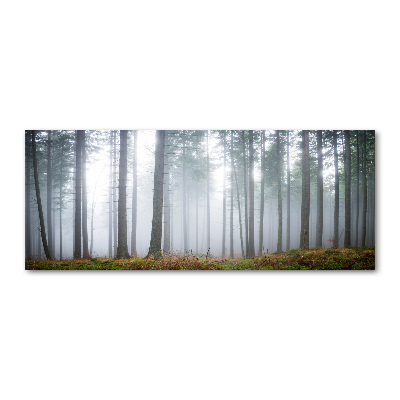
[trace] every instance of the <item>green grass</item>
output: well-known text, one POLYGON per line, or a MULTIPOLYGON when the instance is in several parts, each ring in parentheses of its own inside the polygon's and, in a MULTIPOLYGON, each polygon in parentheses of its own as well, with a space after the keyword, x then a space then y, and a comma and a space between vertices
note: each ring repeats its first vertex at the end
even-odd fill
POLYGON ((54 261, 34 260, 25 262, 25 269, 30 270, 375 270, 375 248, 358 248, 345 249, 319 249, 303 250, 295 249, 285 253, 266 255, 249 259, 228 259, 199 257, 195 255, 172 255, 159 260, 139 258, 132 258, 125 260, 118 260, 107 258, 102 259, 96 258, 89 260, 72 260, 54 261))

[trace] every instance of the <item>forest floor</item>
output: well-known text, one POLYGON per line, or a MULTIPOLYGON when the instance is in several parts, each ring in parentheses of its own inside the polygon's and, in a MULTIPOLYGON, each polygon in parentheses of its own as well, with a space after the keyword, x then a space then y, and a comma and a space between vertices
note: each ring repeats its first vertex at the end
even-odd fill
POLYGON ((27 270, 375 270, 375 247, 363 248, 355 247, 346 249, 320 249, 300 250, 296 249, 281 253, 276 253, 248 259, 217 258, 194 254, 186 255, 172 254, 158 260, 151 258, 132 258, 125 260, 119 260, 108 258, 95 258, 88 260, 64 260, 60 261, 34 260, 27 260, 25 266, 27 270))

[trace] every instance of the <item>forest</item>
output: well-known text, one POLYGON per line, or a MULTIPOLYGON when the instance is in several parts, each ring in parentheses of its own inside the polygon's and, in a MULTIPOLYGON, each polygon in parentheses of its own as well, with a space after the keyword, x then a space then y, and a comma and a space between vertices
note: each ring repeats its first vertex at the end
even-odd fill
POLYGON ((361 130, 26 130, 25 135, 25 269, 108 269, 243 270, 275 269, 284 270, 309 269, 375 269, 375 132, 361 130))

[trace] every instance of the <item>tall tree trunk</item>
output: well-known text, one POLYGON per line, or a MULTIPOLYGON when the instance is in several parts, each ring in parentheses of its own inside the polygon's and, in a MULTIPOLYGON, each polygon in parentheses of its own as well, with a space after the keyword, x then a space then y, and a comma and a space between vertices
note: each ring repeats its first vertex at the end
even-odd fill
POLYGON ((83 259, 89 259, 90 257, 88 245, 88 235, 87 212, 87 194, 86 171, 86 154, 85 133, 84 129, 81 131, 82 139, 81 151, 82 165, 82 228, 83 250, 83 259))
POLYGON ((356 191, 356 232, 355 242, 356 246, 360 245, 359 244, 359 207, 360 203, 359 182, 359 132, 358 130, 356 135, 357 145, 357 157, 356 180, 357 184, 356 191))
POLYGON ((170 199, 169 192, 170 188, 169 179, 170 179, 169 172, 169 157, 168 153, 169 149, 168 144, 168 131, 165 131, 165 172, 164 177, 165 175, 164 190, 164 246, 163 248, 164 252, 170 252, 170 199))
POLYGON ((276 140, 277 148, 277 174, 278 196, 278 233, 277 248, 277 252, 282 252, 282 202, 281 179, 281 166, 280 143, 280 131, 276 131, 277 141, 276 140))
POLYGON ((317 179, 317 226, 316 233, 317 231, 316 243, 316 247, 322 247, 323 223, 323 152, 322 131, 318 129, 317 134, 317 150, 318 156, 317 179))
POLYGON ((82 245, 81 226, 81 205, 82 201, 81 197, 82 181, 82 131, 78 130, 76 138, 76 165, 75 172, 76 176, 75 199, 75 244, 74 259, 80 259, 82 255, 81 249, 82 245))
POLYGON ((182 228, 183 236, 184 252, 185 254, 188 250, 188 245, 187 222, 187 193, 186 170, 186 136, 184 133, 183 148, 183 152, 182 175, 182 218, 183 224, 182 228))
POLYGON ((138 135, 137 131, 134 131, 134 138, 133 161, 133 182, 132 205, 132 222, 131 245, 131 252, 132 256, 137 256, 137 246, 136 242, 137 228, 137 185, 138 181, 137 166, 137 159, 138 139, 138 135))
POLYGON ((63 240, 62 233, 62 220, 63 198, 63 176, 64 170, 63 172, 64 154, 64 141, 62 138, 61 147, 61 151, 60 170, 59 191, 60 200, 60 204, 59 225, 59 238, 60 256, 60 260, 64 259, 63 258, 63 243, 62 238, 63 240))
POLYGON ((260 202, 260 212, 259 235, 259 247, 258 254, 262 256, 263 248, 263 237, 264 223, 263 225, 264 219, 264 210, 265 196, 264 192, 265 186, 265 131, 262 131, 261 142, 262 140, 261 149, 261 186, 260 191, 261 189, 260 202))
POLYGON ((210 186, 210 178, 209 157, 209 131, 207 131, 207 248, 209 252, 211 246, 210 237, 210 186))
POLYGON ((155 160, 154 183, 153 206, 153 214, 151 236, 150 246, 148 256, 152 255, 155 258, 161 258, 161 248, 162 226, 163 189, 164 165, 165 130, 156 130, 156 137, 155 160))
POLYGON ((118 234, 117 259, 124 259, 129 258, 129 254, 127 242, 127 213, 126 208, 127 192, 126 188, 127 178, 127 140, 128 130, 120 130, 120 147, 119 170, 119 179, 118 212, 118 234))
POLYGON ((114 133, 110 132, 110 139, 109 156, 110 160, 109 171, 109 214, 108 235, 108 250, 110 259, 113 255, 113 155, 112 151, 113 147, 113 134, 114 133))
POLYGON ((52 238, 53 240, 52 219, 52 175, 51 160, 52 162, 51 155, 51 143, 52 145, 51 131, 48 131, 47 136, 48 134, 47 147, 47 217, 48 239, 48 245, 50 254, 53 255, 53 243, 52 238))
POLYGON ((225 256, 226 240, 226 134, 224 131, 223 135, 224 155, 223 180, 223 215, 222 234, 222 258, 226 257, 225 256))
POLYGON ((301 225, 300 248, 305 249, 309 249, 309 230, 310 208, 310 176, 309 153, 309 130, 303 130, 302 133, 302 186, 301 225))
MULTIPOLYGON (((236 171, 234 167, 233 168, 233 169, 235 177, 237 193, 238 212, 239 222, 240 235, 241 245, 242 257, 245 258, 245 251, 243 241, 243 235, 242 220, 240 202, 240 198, 239 189, 236 171)), ((233 212, 232 215, 233 217, 233 212)), ((233 227, 233 222, 232 225, 233 227)))
POLYGON ((246 252, 246 257, 248 257, 249 251, 249 239, 248 230, 249 232, 248 225, 248 207, 247 186, 247 171, 246 154, 245 135, 243 130, 242 135, 243 157, 243 172, 244 186, 245 216, 245 241, 246 246, 245 247, 246 249, 245 254, 246 252))
POLYGON ((36 137, 35 139, 36 132, 31 130, 32 140, 33 164, 36 195, 38 209, 40 225, 40 233, 44 250, 47 259, 50 260, 52 257, 47 243, 45 226, 42 206, 40 192, 38 173, 38 169, 36 151, 36 137))
POLYGON ((117 253, 118 241, 118 212, 117 205, 118 207, 117 200, 117 134, 115 130, 113 133, 113 154, 114 152, 113 161, 113 225, 114 249, 113 253, 115 257, 117 253))
POLYGON ((338 235, 339 229, 339 184, 338 161, 337 138, 337 132, 333 131, 333 136, 334 160, 335 178, 335 195, 334 218, 334 243, 335 247, 339 247, 339 233, 338 235))
POLYGON ((255 253, 254 236, 254 160, 253 137, 253 132, 251 129, 249 132, 249 199, 250 203, 249 212, 249 253, 248 257, 254 257, 255 253))
POLYGON ((196 180, 196 253, 200 252, 199 251, 198 247, 199 229, 199 203, 198 198, 199 196, 198 183, 196 180))
POLYGON ((363 203, 362 226, 362 247, 365 247, 366 243, 366 226, 367 206, 367 178, 366 180, 367 174, 367 164, 366 151, 367 147, 366 146, 367 138, 366 131, 364 131, 363 134, 363 169, 362 174, 363 188, 363 203))
POLYGON ((30 197, 31 199, 30 186, 31 185, 30 178, 30 167, 31 153, 29 131, 26 131, 25 136, 26 134, 25 149, 26 147, 25 162, 25 258, 29 261, 32 257, 31 229, 30 197))
MULTIPOLYGON (((231 161, 230 180, 230 203, 231 201, 230 208, 230 258, 234 258, 234 250, 233 229, 233 193, 234 179, 233 175, 234 171, 234 167, 233 146, 233 131, 231 131, 231 136, 230 157, 231 161)), ((241 226, 241 220, 240 222, 240 228, 241 226)), ((240 213, 240 209, 239 207, 239 211, 240 213)))
POLYGON ((291 225, 290 218, 290 188, 290 158, 290 154, 289 152, 290 148, 289 131, 287 131, 287 230, 286 235, 287 233, 286 242, 286 251, 290 250, 290 229, 291 225))
POLYGON ((344 247, 350 247, 351 243, 351 161, 350 138, 350 133, 347 129, 344 133, 345 137, 345 230, 344 247))

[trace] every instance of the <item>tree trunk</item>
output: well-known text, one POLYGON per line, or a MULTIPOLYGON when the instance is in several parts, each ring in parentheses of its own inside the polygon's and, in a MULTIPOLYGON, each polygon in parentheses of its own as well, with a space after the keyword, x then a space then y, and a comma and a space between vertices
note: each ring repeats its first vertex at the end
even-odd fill
POLYGON ((351 243, 351 161, 350 138, 350 133, 347 129, 344 134, 345 136, 345 230, 344 247, 350 247, 351 243))
POLYGON ((154 182, 153 207, 153 212, 151 236, 150 246, 148 256, 152 255, 155 258, 161 258, 161 248, 162 226, 163 189, 164 165, 165 130, 156 130, 156 137, 155 159, 154 182))
POLYGON ((165 132, 165 167, 164 198, 164 243, 163 252, 170 252, 170 203, 169 192, 170 188, 169 181, 169 157, 168 153, 169 149, 168 144, 168 131, 165 132))
POLYGON ((322 247, 323 223, 323 152, 322 131, 318 129, 317 134, 317 150, 318 156, 317 179, 317 226, 316 233, 317 231, 316 243, 316 247, 322 247))
POLYGON ((110 145, 109 149, 110 155, 109 154, 110 159, 109 172, 109 210, 108 243, 108 247, 109 257, 111 258, 113 255, 113 155, 112 151, 113 139, 113 134, 114 133, 110 132, 110 145))
POLYGON ((127 242, 127 212, 126 208, 127 192, 126 188, 127 178, 127 140, 128 130, 120 130, 120 147, 119 170, 119 179, 118 212, 118 234, 117 259, 124 259, 129 258, 129 254, 127 242))
POLYGON ((31 224, 30 201, 31 196, 30 189, 30 184, 31 186, 30 177, 30 168, 31 150, 29 145, 30 143, 29 131, 26 131, 26 139, 25 144, 26 142, 25 167, 25 227, 25 258, 29 261, 32 257, 31 230, 31 224))
POLYGON ((81 159, 82 153, 82 131, 77 131, 76 148, 76 178, 75 201, 75 246, 74 259, 80 259, 82 255, 81 248, 82 244, 81 229, 81 199, 82 177, 81 159))
POLYGON ((245 251, 243 241, 243 235, 242 220, 240 202, 240 198, 238 182, 235 168, 233 166, 233 169, 235 177, 237 192, 238 213, 239 219, 239 223, 240 235, 241 245, 242 257, 245 258, 245 251))
POLYGON ((309 230, 310 208, 310 176, 309 153, 309 130, 303 130, 302 133, 302 187, 301 224, 300 247, 302 249, 309 249, 309 230))
POLYGON ((63 198, 63 173, 64 151, 64 141, 62 138, 61 149, 60 171, 59 189, 60 203, 59 225, 59 239, 60 255, 60 259, 61 261, 63 257, 62 226, 62 220, 63 198))
POLYGON ((337 247, 339 246, 339 233, 338 235, 339 229, 339 184, 338 161, 337 138, 337 132, 333 132, 333 138, 334 158, 335 180, 335 195, 334 218, 334 246, 337 247))
POLYGON ((359 132, 358 130, 356 135, 357 143, 357 155, 356 180, 357 184, 356 191, 356 230, 355 243, 357 247, 359 244, 359 207, 360 203, 359 182, 359 132))
POLYGON ((118 241, 118 220, 117 197, 117 144, 116 146, 117 138, 117 134, 115 130, 113 133, 113 154, 114 152, 113 161, 113 226, 114 248, 113 253, 115 257, 117 253, 118 241))
POLYGON ((243 156, 243 173, 244 185, 245 215, 245 244, 246 252, 245 250, 246 257, 248 257, 249 251, 249 245, 248 224, 248 208, 247 187, 247 172, 246 153, 245 136, 244 132, 242 132, 242 136, 243 156))
POLYGON ((211 245, 210 238, 210 187, 210 177, 209 158, 209 131, 207 131, 207 248, 209 253, 211 245))
POLYGON ((248 257, 255 257, 254 230, 254 160, 253 137, 253 132, 251 129, 249 132, 249 199, 250 203, 249 212, 249 253, 248 257))
POLYGON ((366 148, 366 144, 367 138, 366 131, 364 131, 363 136, 363 173, 362 177, 363 183, 363 205, 362 226, 362 247, 365 247, 366 243, 366 225, 367 205, 367 182, 366 178, 367 174, 367 167, 366 148))
POLYGON ((188 246, 187 223, 187 211, 186 207, 187 201, 187 194, 186 171, 186 137, 184 133, 183 144, 183 152, 182 175, 182 225, 183 223, 182 229, 183 235, 184 252, 185 254, 188 250, 188 246))
POLYGON ((223 135, 224 155, 223 180, 223 215, 222 234, 222 258, 226 257, 225 256, 226 238, 226 134, 224 131, 223 135))
POLYGON ((82 166, 82 228, 83 250, 83 259, 89 259, 90 257, 88 245, 88 235, 87 212, 87 195, 86 172, 86 154, 85 135, 85 131, 83 130, 79 132, 81 132, 82 138, 81 150, 82 166))
POLYGON ((198 254, 199 251, 198 246, 199 228, 199 203, 198 198, 199 196, 198 183, 196 180, 196 253, 198 254))
POLYGON ((277 140, 277 174, 278 196, 278 230, 277 251, 278 253, 282 252, 282 203, 281 180, 281 168, 280 141, 280 132, 276 130, 277 140))
POLYGON ((40 225, 40 233, 45 254, 47 259, 50 260, 52 257, 47 243, 45 227, 43 212, 41 200, 39 182, 38 173, 38 169, 36 151, 36 140, 35 136, 36 132, 31 130, 32 140, 33 164, 36 195, 38 209, 40 225))
POLYGON ((52 238, 53 240, 52 219, 52 175, 51 160, 52 162, 51 155, 51 146, 52 140, 51 135, 51 131, 48 131, 47 136, 48 134, 47 147, 47 217, 48 239, 48 246, 50 254, 53 255, 53 243, 52 238))
POLYGON ((289 131, 287 131, 287 225, 286 250, 289 251, 290 249, 290 223, 291 225, 290 218, 290 185, 290 154, 289 152, 290 148, 289 131))
MULTIPOLYGON (((234 169, 233 145, 233 131, 231 131, 231 140, 230 157, 231 161, 230 180, 231 187, 230 190, 230 203, 231 201, 230 208, 230 258, 234 258, 234 250, 233 229, 233 193, 234 179, 233 175, 234 169)), ((241 228, 241 220, 240 222, 240 230, 241 228)), ((239 211, 240 213, 240 209, 239 207, 239 211)))
POLYGON ((132 222, 131 245, 131 255, 135 257, 137 256, 137 246, 136 241, 137 229, 137 184, 138 180, 137 167, 137 159, 138 139, 138 135, 137 131, 134 131, 134 138, 133 161, 133 181, 132 204, 132 222))
POLYGON ((261 180, 260 184, 261 186, 260 191, 261 189, 260 200, 260 212, 259 235, 259 247, 258 254, 262 256, 263 248, 263 237, 264 223, 263 225, 264 219, 264 208, 265 196, 264 192, 265 186, 265 131, 262 131, 261 142, 262 140, 261 149, 261 180))

